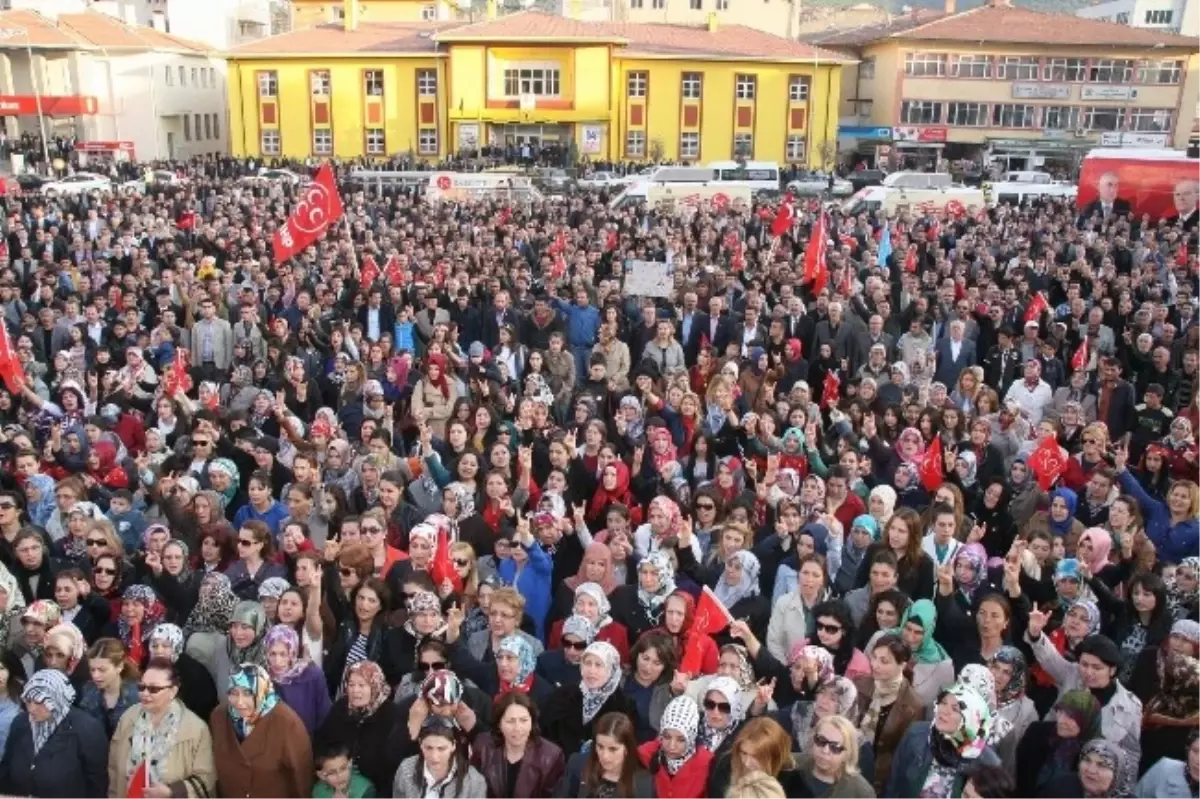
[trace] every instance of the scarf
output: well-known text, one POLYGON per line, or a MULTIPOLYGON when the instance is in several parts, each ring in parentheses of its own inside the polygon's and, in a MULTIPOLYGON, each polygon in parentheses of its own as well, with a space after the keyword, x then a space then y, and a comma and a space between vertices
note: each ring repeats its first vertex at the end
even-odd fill
POLYGON ((1006 645, 1001 647, 988 662, 989 666, 994 663, 1006 664, 1011 669, 1011 676, 1006 686, 996 691, 996 699, 998 708, 1006 708, 1015 702, 1019 702, 1025 695, 1028 667, 1023 653, 1015 647, 1006 645))
POLYGON ((986 741, 988 745, 996 746, 1014 727, 1009 720, 997 717, 997 703, 995 687, 995 680, 989 669, 985 666, 973 663, 964 666, 959 675, 958 684, 973 691, 984 700, 993 719, 992 727, 988 732, 986 741))
POLYGON ((661 619, 663 606, 668 596, 675 591, 674 573, 669 558, 665 552, 660 550, 651 553, 639 563, 639 570, 648 567, 656 571, 659 577, 659 585, 658 590, 652 593, 642 588, 639 581, 638 592, 639 604, 653 625, 657 625, 661 619))
POLYGON ((617 460, 606 466, 605 470, 610 468, 614 470, 616 479, 615 487, 610 490, 605 487, 602 473, 597 488, 589 504, 587 518, 594 520, 602 518, 610 505, 618 503, 631 507, 634 503, 630 501, 630 486, 631 480, 629 467, 621 461, 617 460))
POLYGON ((974 575, 969 582, 965 582, 955 576, 959 589, 968 601, 972 601, 986 575, 987 552, 980 543, 973 543, 962 546, 955 555, 954 561, 966 560, 974 575))
POLYGON ((917 663, 934 664, 947 660, 949 656, 941 645, 934 638, 937 616, 937 612, 932 600, 922 599, 914 603, 903 613, 898 627, 887 632, 892 635, 901 636, 906 625, 911 622, 923 629, 924 633, 920 646, 912 653, 917 663))
MULTIPOLYGON (((163 783, 166 764, 177 741, 184 708, 179 701, 175 699, 156 728, 146 710, 139 709, 133 728, 129 756, 127 763, 127 774, 136 775, 140 766, 146 763, 148 784, 163 783)), ((143 787, 130 785, 130 793, 143 787)))
POLYGON ((531 691, 535 674, 536 662, 536 656, 531 644, 521 634, 513 634, 505 637, 496 646, 495 654, 506 653, 516 658, 518 662, 518 670, 516 676, 511 682, 499 678, 499 691, 497 698, 513 690, 528 694, 531 691))
POLYGON ((1167 603, 1173 619, 1177 621, 1186 618, 1191 611, 1195 607, 1200 596, 1200 589, 1185 590, 1180 587, 1177 576, 1180 569, 1188 569, 1194 577, 1200 575, 1200 557, 1193 556, 1183 559, 1176 567, 1175 572, 1166 584, 1167 590, 1167 603))
POLYGON ((51 713, 46 721, 30 721, 33 740, 33 751, 35 756, 70 712, 77 694, 64 673, 53 669, 42 669, 34 674, 27 683, 21 696, 24 703, 37 702, 43 704, 51 713))
POLYGON ((1160 650, 1157 666, 1160 689, 1145 705, 1145 718, 1157 715, 1177 720, 1192 719, 1200 710, 1200 660, 1178 653, 1160 650))
POLYGON ((1051 532, 1058 537, 1066 536, 1071 530, 1074 524, 1076 511, 1078 502, 1076 493, 1069 488, 1061 487, 1052 492, 1050 499, 1051 506, 1055 498, 1061 498, 1066 505, 1068 513, 1063 521, 1056 521, 1051 512, 1047 511, 1047 519, 1051 532))
POLYGON ((706 402, 705 423, 714 436, 720 431, 726 422, 727 416, 725 409, 711 402, 706 402))
POLYGON ((250 627, 254 630, 254 639, 246 648, 237 648, 232 637, 227 633, 226 649, 230 662, 234 664, 248 664, 261 665, 265 663, 266 653, 263 641, 263 636, 266 629, 266 614, 260 602, 242 601, 235 606, 229 624, 240 623, 250 627))
POLYGON ((122 615, 118 622, 118 630, 120 639, 135 663, 141 663, 151 634, 155 626, 165 617, 166 608, 151 587, 135 583, 125 590, 123 597, 124 601, 140 604, 144 607, 144 616, 141 622, 132 624, 122 615))
POLYGON ((290 625, 279 624, 272 627, 267 633, 264 639, 264 649, 269 653, 270 649, 277 644, 283 646, 287 652, 289 665, 281 672, 271 674, 272 679, 276 685, 287 685, 293 683, 302 675, 309 665, 309 660, 299 657, 300 647, 300 637, 290 625))
POLYGON ((351 665, 345 670, 340 695, 347 695, 346 686, 351 678, 360 678, 369 686, 370 696, 367 706, 361 708, 357 708, 346 705, 351 717, 360 720, 367 718, 375 714, 390 697, 390 688, 380 666, 375 662, 368 660, 361 660, 351 665))
POLYGON ((160 623, 152 629, 148 643, 152 646, 156 642, 165 643, 171 647, 172 653, 170 657, 171 662, 177 662, 184 649, 184 638, 183 631, 176 625, 168 623, 160 623))
POLYGON ((575 590, 576 603, 581 596, 586 596, 593 600, 597 606, 597 618, 594 625, 597 631, 612 622, 611 613, 611 604, 600 585, 590 582, 586 582, 579 585, 575 590))
MULTIPOLYGON (((815 701, 797 701, 793 705, 790 713, 793 737, 797 745, 797 750, 803 752, 810 751, 815 727, 820 718, 817 717, 815 701)), ((818 687, 818 695, 826 691, 834 692, 837 704, 836 714, 849 719, 857 702, 858 692, 853 682, 844 677, 836 677, 818 687)))
POLYGON ((1113 781, 1103 797, 1096 799, 1122 799, 1135 796, 1136 768, 1137 764, 1122 747, 1104 738, 1096 738, 1083 745, 1080 754, 1080 759, 1091 757, 1113 772, 1113 781))
POLYGON ((659 725, 660 731, 673 730, 682 734, 687 743, 687 748, 681 757, 670 759, 660 747, 659 753, 662 763, 669 775, 674 776, 695 753, 700 713, 695 700, 685 694, 672 699, 665 708, 659 725))
POLYGON ((647 442, 650 454, 656 471, 661 471, 664 466, 678 460, 677 449, 674 444, 670 432, 666 427, 654 426, 647 431, 647 442))
POLYGON ((875 742, 879 718, 884 709, 889 707, 897 700, 905 680, 902 672, 896 678, 888 680, 874 680, 874 688, 870 702, 859 725, 864 741, 875 742))
POLYGON ((594 542, 586 547, 580 566, 576 574, 567 578, 562 582, 574 593, 582 584, 590 582, 586 575, 588 565, 599 565, 603 568, 604 578, 599 585, 603 594, 607 596, 617 587, 611 550, 606 544, 594 542))
POLYGON ((745 710, 742 706, 740 689, 732 677, 720 676, 711 679, 705 690, 705 696, 711 693, 716 693, 724 697, 731 707, 728 725, 720 730, 709 725, 707 713, 702 714, 699 732, 698 742, 710 751, 715 753, 725 739, 734 734, 745 715, 745 710))
POLYGON ((720 654, 731 653, 737 657, 738 661, 737 673, 733 677, 740 690, 746 692, 755 690, 756 686, 754 669, 747 648, 740 644, 726 644, 720 648, 720 654))
POLYGON ((760 593, 759 576, 761 568, 758 558, 748 550, 741 550, 731 555, 716 586, 715 593, 717 598, 721 601, 725 608, 731 608, 739 601, 756 596, 760 593), (729 566, 736 563, 742 567, 742 576, 737 585, 730 585, 727 580, 729 566))
POLYGON ((28 512, 35 525, 45 527, 48 521, 56 508, 55 491, 55 481, 49 475, 37 474, 26 478, 26 493, 28 500, 28 512), (30 486, 37 492, 37 499, 31 497, 30 486))
POLYGON ((210 572, 202 578, 199 588, 197 602, 190 613, 184 627, 185 639, 198 632, 209 632, 226 633, 238 600, 233 591, 228 577, 221 572, 210 572))
POLYGON ((210 462, 208 467, 210 473, 216 471, 224 474, 230 479, 230 485, 224 492, 218 492, 226 506, 234 499, 240 487, 240 473, 238 468, 232 460, 225 458, 216 458, 210 462))
POLYGON ((596 641, 589 645, 582 655, 585 659, 590 656, 601 660, 608 669, 608 676, 602 685, 594 689, 588 687, 582 680, 580 686, 582 694, 582 720, 584 725, 590 724, 610 697, 614 694, 619 687, 622 675, 619 652, 610 644, 603 641, 596 641))
POLYGON ((278 704, 279 699, 269 675, 263 667, 244 663, 238 670, 230 675, 228 691, 243 690, 250 694, 254 701, 254 709, 251 718, 245 718, 229 704, 227 710, 235 729, 239 741, 243 741, 252 733, 254 726, 278 704))

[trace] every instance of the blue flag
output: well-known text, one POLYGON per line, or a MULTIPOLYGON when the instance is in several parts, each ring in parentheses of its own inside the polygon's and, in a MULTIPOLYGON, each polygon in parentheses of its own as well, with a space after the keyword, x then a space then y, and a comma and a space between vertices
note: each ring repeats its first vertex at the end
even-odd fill
POLYGON ((887 267, 887 261, 893 251, 891 240, 890 227, 885 225, 884 231, 880 241, 877 260, 877 266, 883 267, 887 267))

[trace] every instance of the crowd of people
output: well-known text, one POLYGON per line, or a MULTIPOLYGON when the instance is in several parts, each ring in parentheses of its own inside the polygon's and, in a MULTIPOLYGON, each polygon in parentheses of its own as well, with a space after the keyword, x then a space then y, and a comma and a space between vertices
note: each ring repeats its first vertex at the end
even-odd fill
POLYGON ((1200 764, 1200 558, 1197 516, 1198 337, 1196 231, 1123 214, 1077 219, 1074 207, 1048 200, 971 215, 858 215, 802 204, 789 219, 777 204, 610 209, 605 192, 585 191, 511 207, 489 198, 433 204, 411 191, 344 189, 345 218, 295 259, 275 260, 271 242, 304 187, 238 180, 254 163, 209 159, 177 166, 189 182, 135 196, 7 196, 0 287, 0 459, 0 793, 44 797, 1007 797, 1196 797, 1200 764), (623 289, 631 261, 671 263, 671 297, 635 297, 623 289), (803 280, 821 245, 828 280, 803 280))

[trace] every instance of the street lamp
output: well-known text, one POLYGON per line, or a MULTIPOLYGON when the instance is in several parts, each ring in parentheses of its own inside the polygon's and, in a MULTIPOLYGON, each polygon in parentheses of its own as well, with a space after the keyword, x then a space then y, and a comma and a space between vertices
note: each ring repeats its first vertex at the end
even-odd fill
POLYGON ((24 36, 29 65, 29 71, 35 99, 41 136, 43 153, 47 167, 52 168, 49 149, 47 130, 43 110, 41 92, 34 68, 34 58, 31 39, 28 30, 20 28, 0 28, 0 40, 5 40, 17 37, 24 36))

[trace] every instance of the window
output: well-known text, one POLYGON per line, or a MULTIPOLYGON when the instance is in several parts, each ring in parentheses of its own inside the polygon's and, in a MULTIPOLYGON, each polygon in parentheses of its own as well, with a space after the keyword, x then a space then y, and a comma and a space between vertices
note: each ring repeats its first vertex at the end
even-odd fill
POLYGON ((689 5, 690 9, 695 10, 702 10, 702 0, 690 0, 689 5))
POLYGON ((209 78, 209 85, 215 88, 217 84, 216 79, 215 68, 208 68, 209 78))
POLYGON ((203 115, 204 138, 207 140, 212 138, 212 122, 211 115, 207 114, 203 115))
POLYGON ((627 77, 627 92, 629 97, 634 98, 643 98, 647 95, 648 74, 645 72, 630 72, 627 77))
POLYGON ((1092 131, 1110 132, 1119 130, 1122 109, 1107 107, 1089 107, 1082 109, 1082 127, 1092 131))
POLYGON ((685 132, 681 134, 680 147, 680 158, 698 158, 700 153, 700 134, 697 132, 685 132))
POLYGON ((1053 130, 1072 130, 1078 126, 1077 115, 1078 108, 1070 106, 1044 106, 1042 110, 1042 128, 1053 130))
POLYGON ((315 96, 328 96, 331 92, 331 79, 329 70, 318 70, 310 73, 311 93, 315 96))
POLYGON ((1131 19, 1131 12, 1120 12, 1116 14, 1115 21, 1117 24, 1128 25, 1131 19))
POLYGON ((628 131, 625 148, 625 155, 628 157, 639 158, 645 156, 646 144, 646 139, 644 131, 628 131))
POLYGON ((995 104, 992 110, 992 124, 997 127, 1014 128, 1029 128, 1034 126, 1034 106, 1022 104, 995 104))
POLYGON ((554 97, 560 94, 560 70, 556 68, 512 68, 504 70, 504 90, 505 96, 514 98, 522 94, 529 94, 554 97))
POLYGON ((216 113, 212 114, 213 120, 213 126, 214 138, 219 139, 221 138, 220 118, 218 114, 216 113))
MULTIPOLYGON (((207 70, 201 69, 199 72, 199 85, 203 88, 207 88, 208 83, 207 78, 207 70)), ((193 75, 197 71, 193 68, 193 75)))
POLYGON ((1129 130, 1141 132, 1169 132, 1172 126, 1173 112, 1169 109, 1159 109, 1135 108, 1130 111, 1129 130))
POLYGON ((1138 82, 1150 84, 1177 85, 1181 79, 1183 62, 1178 60, 1164 60, 1162 61, 1147 61, 1139 65, 1138 82))
POLYGON ((276 130, 263 130, 261 133, 261 150, 263 155, 279 155, 281 150, 280 132, 276 130))
POLYGON ((665 0, 652 0, 652 8, 656 10, 661 10, 665 8, 665 0))
POLYGON ((436 129, 421 129, 419 132, 418 145, 418 153, 424 155, 436 155, 438 152, 438 133, 436 129))
POLYGON ((643 9, 643 0, 630 0, 630 9, 643 9))
POLYGON ((874 79, 875 73, 876 62, 874 58, 864 58, 859 67, 859 72, 858 74, 860 79, 874 79))
POLYGON ((686 72, 682 74, 681 85, 681 96, 686 99, 700 99, 702 95, 702 74, 695 72, 686 72))
POLYGON ((435 70, 419 70, 417 74, 418 91, 419 95, 427 97, 436 96, 438 85, 437 74, 435 70))
POLYGON ((200 114, 194 114, 194 125, 195 137, 197 140, 201 140, 201 135, 202 123, 200 114))
POLYGON ((1145 24, 1150 25, 1170 25, 1173 18, 1173 9, 1151 9, 1146 11, 1145 16, 1145 24))
POLYGON ((729 8, 729 0, 716 0, 716 6, 717 10, 722 11, 727 11, 729 8))
POLYGON ((905 54, 905 74, 910 76, 923 77, 944 76, 946 71, 946 55, 939 53, 910 52, 905 54))
POLYGON ((437 16, 436 6, 432 5, 426 5, 421 7, 421 19, 427 21, 435 20, 437 16))
POLYGON ((382 129, 368 129, 366 132, 366 154, 378 156, 386 154, 386 142, 385 131, 382 129))
POLYGON ((170 66, 166 66, 164 72, 165 70, 165 84, 168 86, 174 86, 174 72, 170 66))
POLYGON ((734 157, 749 157, 753 155, 753 136, 749 133, 735 133, 733 140, 733 153, 734 157))
POLYGON ((364 83, 365 91, 368 96, 382 96, 384 93, 384 79, 382 70, 368 70, 364 72, 364 83))
POLYGON ((855 110, 855 114, 862 117, 870 117, 873 112, 873 100, 857 100, 852 102, 855 110))
POLYGON ((933 101, 903 101, 900 115, 902 124, 935 124, 942 122, 942 103, 933 101))
POLYGON ((275 98, 278 94, 277 74, 272 71, 270 72, 260 72, 258 75, 258 80, 259 96, 263 98, 275 98))
POLYGON ((199 85, 198 70, 196 67, 191 67, 191 83, 194 87, 199 85))
POLYGON ((967 127, 981 127, 987 125, 987 105, 983 103, 963 102, 951 102, 947 104, 946 121, 948 125, 967 127))
POLYGON ((317 155, 331 155, 333 151, 333 137, 331 129, 314 129, 313 134, 313 153, 317 155))
POLYGON ((1039 59, 1035 57, 1019 56, 1005 56, 997 58, 997 78, 1004 80, 1038 80, 1040 69, 1039 59))
POLYGON ((1063 82, 1082 82, 1087 76, 1087 60, 1080 58, 1050 58, 1043 69, 1043 80, 1063 82))
POLYGON ((741 75, 737 75, 735 85, 735 97, 740 100, 751 100, 755 99, 756 80, 755 76, 741 75))
POLYGON ((180 65, 177 68, 179 83, 180 87, 186 86, 187 71, 184 66, 180 65))
POLYGON ((951 65, 951 76, 961 78, 988 78, 991 73, 991 57, 986 55, 960 55, 954 59, 951 65))
POLYGON ((184 135, 186 141, 192 141, 191 120, 190 115, 185 114, 183 115, 184 135))
POLYGON ((806 156, 806 140, 804 136, 800 135, 788 135, 786 143, 786 159, 789 161, 803 161, 806 156))
POLYGON ((791 76, 789 83, 789 102, 805 102, 809 99, 811 79, 806 76, 791 76))
POLYGON ((1098 59, 1092 62, 1087 81, 1094 83, 1127 83, 1131 81, 1133 76, 1133 61, 1129 59, 1098 59))

